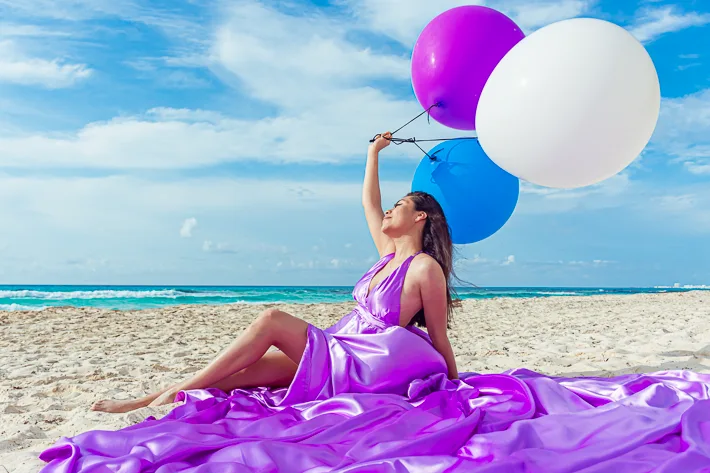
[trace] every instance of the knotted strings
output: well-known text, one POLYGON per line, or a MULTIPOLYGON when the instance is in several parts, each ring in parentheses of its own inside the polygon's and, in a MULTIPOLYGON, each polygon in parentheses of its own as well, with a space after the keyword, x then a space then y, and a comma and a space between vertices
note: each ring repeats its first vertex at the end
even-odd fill
MULTIPOLYGON (((445 138, 421 139, 416 139, 415 137, 409 138, 395 138, 394 135, 413 122, 425 114, 427 115, 427 122, 430 123, 430 112, 432 108, 441 106, 441 102, 437 102, 425 110, 391 133, 392 136, 388 139, 396 145, 400 145, 403 143, 412 143, 419 148, 421 152, 433 161, 437 161, 437 158, 426 152, 418 143, 421 142, 437 142, 454 140, 477 139, 477 137, 467 137, 445 138)), ((370 141, 370 143, 374 142, 382 134, 376 134, 370 141)))

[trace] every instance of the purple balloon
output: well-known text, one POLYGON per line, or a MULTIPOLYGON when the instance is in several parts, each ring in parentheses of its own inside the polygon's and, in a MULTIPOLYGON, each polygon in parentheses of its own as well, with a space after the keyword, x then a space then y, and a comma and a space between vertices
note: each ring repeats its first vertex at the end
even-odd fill
POLYGON ((449 10, 435 17, 424 29, 417 40, 413 51, 411 67, 414 92, 420 104, 426 109, 437 103, 442 105, 431 109, 430 116, 443 125, 460 130, 475 130, 475 115, 480 95, 489 76, 500 61, 525 35, 511 19, 496 10, 481 6, 461 6, 449 10))

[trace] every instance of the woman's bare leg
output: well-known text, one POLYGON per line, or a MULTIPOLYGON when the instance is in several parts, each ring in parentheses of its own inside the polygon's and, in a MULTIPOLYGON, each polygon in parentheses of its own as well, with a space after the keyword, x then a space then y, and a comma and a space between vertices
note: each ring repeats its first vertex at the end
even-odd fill
POLYGON ((202 389, 210 386, 230 375, 238 372, 261 359, 271 346, 276 346, 295 363, 299 363, 306 346, 308 324, 304 321, 284 312, 272 308, 263 312, 227 349, 205 368, 188 380, 169 389, 153 401, 149 406, 157 406, 174 402, 175 396, 179 391, 193 389, 202 389))
POLYGON ((223 391, 227 393, 235 389, 243 389, 261 387, 281 388, 289 386, 294 378, 298 365, 282 352, 271 352, 264 355, 260 360, 246 368, 219 381, 213 387, 223 391))
POLYGON ((175 395, 182 390, 214 387, 226 391, 234 389, 261 386, 276 387, 287 386, 293 378, 306 344, 307 323, 284 312, 270 309, 261 314, 245 331, 239 338, 209 365, 188 380, 139 399, 127 401, 100 400, 92 406, 92 410, 121 413, 151 405, 159 405, 173 402, 175 395), (278 347, 282 352, 265 353, 271 345, 278 347))
MULTIPOLYGON (((216 388, 226 392, 241 388, 266 387, 276 388, 289 386, 294 377, 298 366, 282 352, 272 352, 265 354, 262 358, 245 369, 224 378, 210 387, 216 388)), ((124 413, 147 406, 162 394, 178 386, 177 384, 138 399, 130 400, 102 400, 97 402, 92 406, 92 410, 114 413, 124 413)))

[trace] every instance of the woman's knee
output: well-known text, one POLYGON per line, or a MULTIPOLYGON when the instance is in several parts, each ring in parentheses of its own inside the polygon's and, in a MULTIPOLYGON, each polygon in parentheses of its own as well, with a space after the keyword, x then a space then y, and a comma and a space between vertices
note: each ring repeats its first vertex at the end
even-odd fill
POLYGON ((258 326, 260 330, 272 330, 277 328, 285 313, 281 311, 276 309, 271 308, 267 309, 260 313, 254 323, 258 326))

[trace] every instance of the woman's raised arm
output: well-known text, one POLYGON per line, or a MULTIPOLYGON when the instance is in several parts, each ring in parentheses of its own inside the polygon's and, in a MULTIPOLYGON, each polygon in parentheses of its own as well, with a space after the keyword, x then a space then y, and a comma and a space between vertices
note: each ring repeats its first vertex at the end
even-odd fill
POLYGON ((368 227, 376 247, 381 257, 394 250, 394 244, 391 239, 382 232, 381 228, 384 215, 382 208, 378 171, 378 166, 379 152, 390 144, 391 135, 389 132, 381 135, 377 135, 376 140, 369 145, 363 187, 362 202, 368 227))

